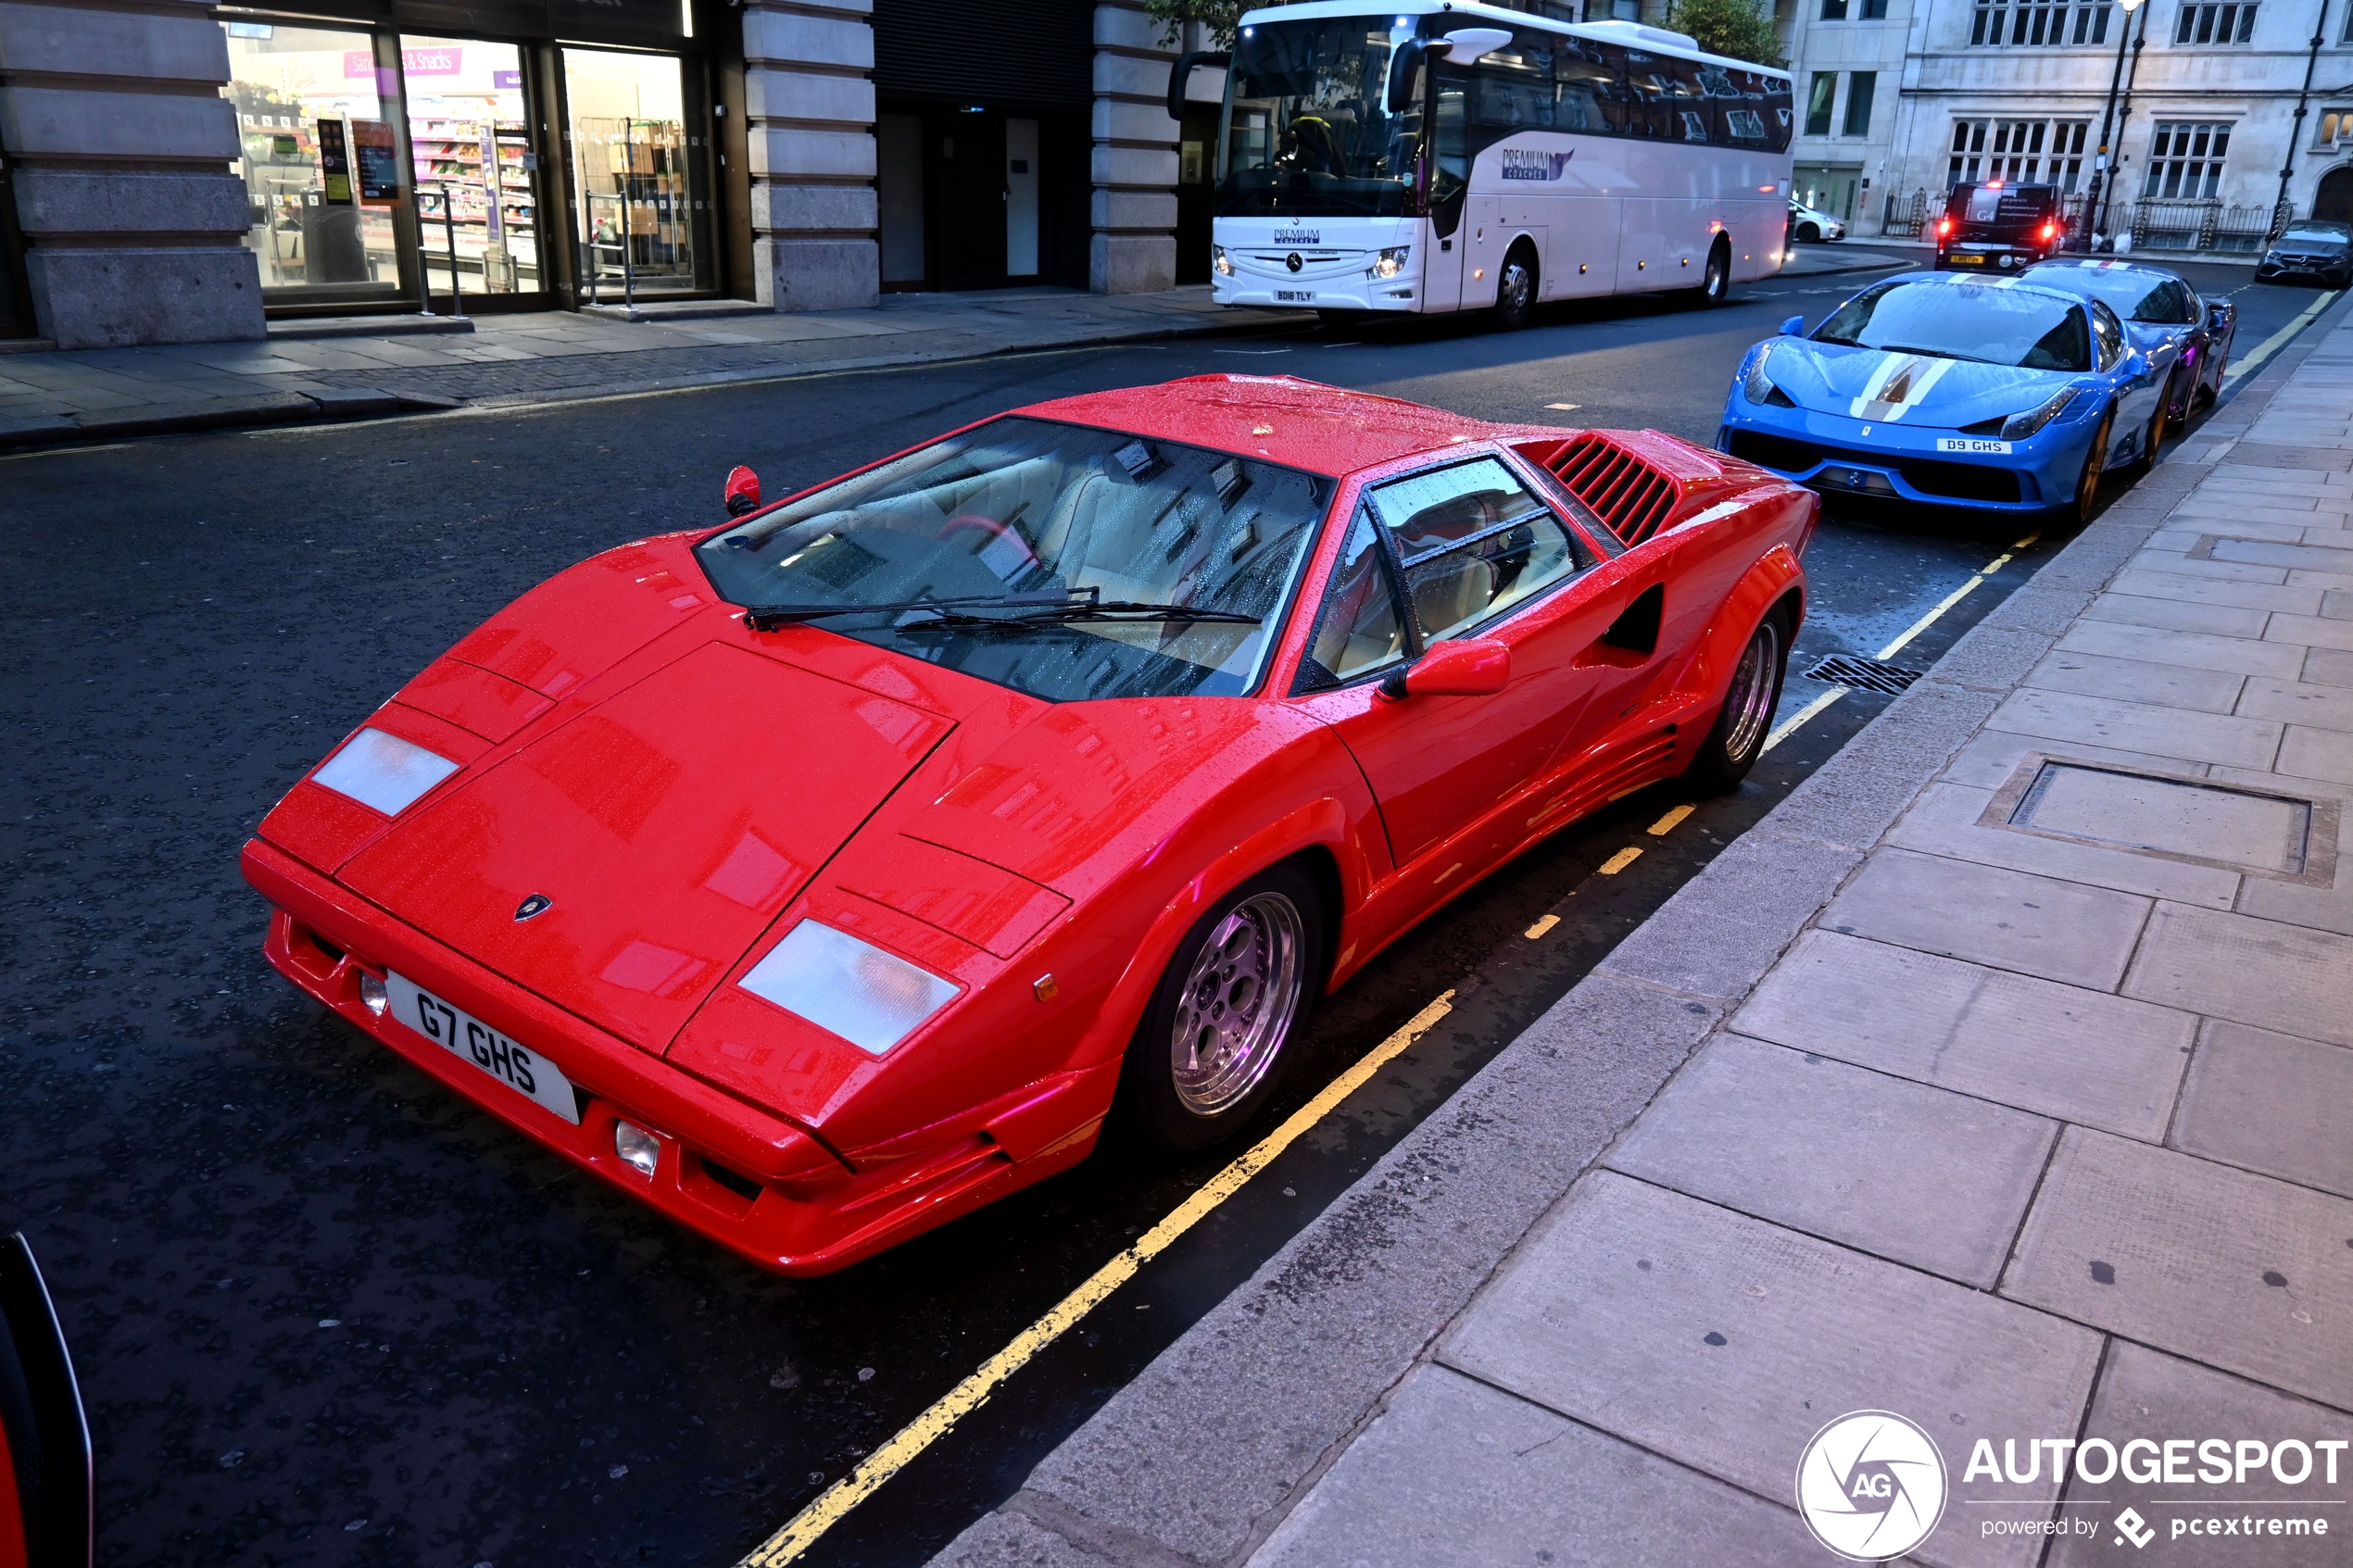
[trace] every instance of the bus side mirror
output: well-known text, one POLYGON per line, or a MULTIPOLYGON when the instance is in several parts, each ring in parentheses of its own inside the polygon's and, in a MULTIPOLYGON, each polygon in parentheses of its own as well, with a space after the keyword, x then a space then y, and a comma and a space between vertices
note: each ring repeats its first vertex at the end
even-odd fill
POLYGON ((1423 56, 1428 46, 1427 40, 1416 38, 1404 41, 1393 51, 1388 81, 1385 105, 1386 112, 1391 116, 1403 115, 1416 106, 1418 95, 1418 78, 1423 56))
POLYGON ((1805 332, 1805 318, 1801 315, 1793 315, 1783 321, 1779 328, 1780 335, 1802 337, 1805 332))
POLYGON ((757 509, 761 504, 760 482, 755 472, 749 466, 737 465, 730 472, 725 483, 724 496, 726 515, 732 519, 757 509))
POLYGON ((1511 44, 1514 36, 1506 30, 1492 28, 1467 28, 1456 30, 1445 35, 1441 41, 1448 45, 1447 58, 1450 63, 1466 66, 1474 65, 1486 55, 1511 44))
POLYGON ((1223 69, 1230 67, 1231 54, 1221 52, 1194 51, 1182 55, 1171 69, 1166 102, 1169 118, 1179 120, 1183 119, 1189 78, 1195 69, 1201 67, 1223 69))

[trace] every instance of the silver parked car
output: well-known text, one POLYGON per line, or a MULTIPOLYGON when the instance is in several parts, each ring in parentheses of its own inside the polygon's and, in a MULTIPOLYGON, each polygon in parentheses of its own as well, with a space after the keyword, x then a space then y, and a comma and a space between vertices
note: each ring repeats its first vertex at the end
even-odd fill
POLYGON ((1814 244, 1842 240, 1847 232, 1844 222, 1828 213, 1807 206, 1793 198, 1789 206, 1789 234, 1795 244, 1814 244))

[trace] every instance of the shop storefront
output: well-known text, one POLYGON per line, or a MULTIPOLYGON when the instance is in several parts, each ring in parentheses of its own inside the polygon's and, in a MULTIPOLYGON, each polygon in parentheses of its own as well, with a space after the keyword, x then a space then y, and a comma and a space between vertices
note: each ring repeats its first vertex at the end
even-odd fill
POLYGON ((245 243, 258 259, 265 305, 272 316, 420 309, 479 311, 559 307, 724 293, 711 58, 696 38, 702 0, 294 0, 268 7, 222 7, 233 79, 223 91, 236 110, 251 225, 245 243))

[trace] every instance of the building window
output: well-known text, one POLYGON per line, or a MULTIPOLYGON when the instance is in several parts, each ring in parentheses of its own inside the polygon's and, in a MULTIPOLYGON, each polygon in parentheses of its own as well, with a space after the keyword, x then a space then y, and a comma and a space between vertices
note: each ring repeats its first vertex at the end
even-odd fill
POLYGON ((2144 198, 2217 199, 2233 122, 2158 121, 2156 126, 2144 198))
POLYGON ((1828 135, 1830 132, 1837 76, 1836 72, 1815 72, 1810 79, 1805 132, 1808 135, 1828 135))
POLYGON ((1869 133, 1875 87, 1876 72, 1857 71, 1851 74, 1843 126, 1843 134, 1852 137, 1867 137, 1869 133))
POLYGON ((2076 190, 2082 174, 2089 119, 1976 119, 1957 120, 1948 169, 1948 184, 1999 179, 2011 183, 2052 183, 2070 194, 2076 190))
POLYGON ((1820 15, 1820 19, 1827 21, 1843 21, 1848 19, 1848 0, 1822 0, 1820 15))
POLYGON ((2098 44, 2105 41, 2113 6, 2108 0, 1974 0, 1970 44, 1992 46, 2050 46, 2098 44))
POLYGON ((1861 19, 1869 20, 1884 20, 1887 14, 1887 0, 1863 0, 1861 14, 1861 19))
POLYGON ((2353 140, 2353 107, 2334 107, 2324 112, 2319 117, 2315 150, 2332 147, 2341 141, 2353 140))
POLYGON ((2250 41, 2258 6, 2250 0, 2233 0, 2230 3, 2185 3, 2181 6, 2174 41, 2177 44, 2243 44, 2250 41))

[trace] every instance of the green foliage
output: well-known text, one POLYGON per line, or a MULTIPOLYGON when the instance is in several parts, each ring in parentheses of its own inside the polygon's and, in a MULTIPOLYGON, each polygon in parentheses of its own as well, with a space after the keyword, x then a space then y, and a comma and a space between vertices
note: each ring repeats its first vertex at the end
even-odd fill
POLYGON ((1692 37, 1705 52, 1778 68, 1787 64, 1769 10, 1761 8, 1752 0, 1674 0, 1667 25, 1692 37))
POLYGON ((1184 23, 1202 22, 1217 48, 1231 49, 1239 16, 1246 7, 1239 0, 1146 0, 1145 10, 1161 26, 1163 37, 1173 45, 1182 40, 1184 23))

